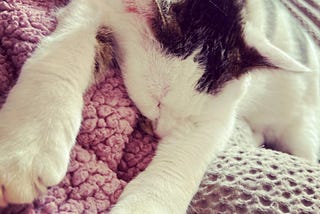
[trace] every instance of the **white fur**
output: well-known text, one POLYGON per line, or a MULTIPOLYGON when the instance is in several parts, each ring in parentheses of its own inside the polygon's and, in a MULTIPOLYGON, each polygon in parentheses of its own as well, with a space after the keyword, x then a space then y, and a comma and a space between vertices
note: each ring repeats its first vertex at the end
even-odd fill
POLYGON ((66 172, 69 161, 69 155, 79 129, 81 120, 81 113, 83 104, 82 97, 91 80, 93 63, 95 52, 95 38, 96 30, 100 23, 101 12, 83 1, 73 1, 65 10, 71 9, 75 13, 69 13, 63 17, 65 12, 61 11, 60 25, 52 35, 44 39, 36 51, 23 67, 20 77, 16 85, 11 91, 6 102, 0 112, 0 185, 3 191, 0 191, 0 205, 5 205, 9 202, 18 203, 30 203, 50 186, 54 185, 61 181, 66 172))
MULTIPOLYGON (((99 25, 107 25, 113 29, 116 40, 121 50, 123 76, 130 96, 143 114, 154 122, 156 131, 162 139, 152 163, 127 186, 111 213, 115 214, 138 213, 184 213, 193 195, 196 191, 208 164, 216 154, 222 150, 232 131, 236 117, 241 117, 248 121, 257 136, 262 136, 269 140, 280 140, 277 145, 280 149, 313 161, 317 159, 319 136, 318 130, 319 86, 319 65, 316 51, 309 39, 310 53, 315 58, 307 65, 303 65, 286 54, 286 45, 266 40, 260 27, 262 19, 259 15, 259 0, 250 0, 246 12, 246 23, 245 33, 248 44, 252 45, 282 69, 266 70, 261 69, 251 72, 237 80, 230 81, 218 95, 214 96, 197 92, 194 87, 203 71, 193 60, 193 55, 184 60, 169 57, 160 52, 160 46, 154 38, 146 21, 137 14, 123 13, 120 1, 80 0, 73 0, 60 14, 58 29, 42 42, 35 54, 28 60, 17 83, 0 113, 0 185, 5 187, 5 192, 0 191, 0 202, 3 206, 8 202, 30 202, 48 186, 56 184, 61 180, 66 170, 70 152, 80 125, 83 93, 91 81, 95 39, 95 34, 99 25), (277 61, 270 53, 271 49, 284 60, 277 61), (261 41, 267 41, 267 45, 260 45, 261 41)), ((149 4, 151 0, 145 0, 144 4, 149 4)))

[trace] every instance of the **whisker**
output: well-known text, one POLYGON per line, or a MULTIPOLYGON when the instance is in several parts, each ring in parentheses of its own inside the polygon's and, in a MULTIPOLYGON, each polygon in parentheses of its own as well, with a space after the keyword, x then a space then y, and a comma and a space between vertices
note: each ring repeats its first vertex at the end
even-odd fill
POLYGON ((166 25, 167 25, 167 21, 162 11, 162 8, 159 2, 157 1, 159 0, 154 0, 155 4, 156 3, 161 19, 163 24, 166 25))
POLYGON ((222 13, 226 16, 227 16, 226 12, 220 8, 217 4, 212 1, 214 0, 210 0, 209 3, 210 3, 222 13))

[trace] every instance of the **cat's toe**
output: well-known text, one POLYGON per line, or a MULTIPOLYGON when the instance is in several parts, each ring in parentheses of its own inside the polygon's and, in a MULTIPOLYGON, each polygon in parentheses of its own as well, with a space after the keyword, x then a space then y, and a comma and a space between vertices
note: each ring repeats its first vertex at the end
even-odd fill
MULTIPOLYGON (((27 165, 27 163, 25 167, 20 166, 16 166, 18 170, 7 169, 2 169, 0 173, 1 173, 0 180, 1 189, 0 194, 0 206, 5 206, 9 203, 15 203, 19 204, 26 203, 30 203, 36 198, 46 193, 47 187, 60 183, 61 178, 60 176, 56 176, 51 173, 49 173, 44 177, 39 176, 39 174, 44 174, 34 169, 32 165, 27 165)), ((64 170, 62 174, 66 173, 64 170)), ((49 165, 48 168, 52 168, 49 165)))
POLYGON ((38 102, 34 101, 29 105, 23 102, 22 108, 19 102, 7 102, 0 112, 0 187, 2 187, 0 194, 0 206, 4 206, 8 203, 29 203, 39 196, 46 192, 47 187, 58 184, 66 174, 71 150, 73 146, 80 126, 81 118, 81 108, 71 105, 66 109, 58 105, 53 103, 43 106, 32 104, 38 102))
POLYGON ((65 132, 52 130, 46 128, 46 131, 42 130, 41 127, 48 127, 47 124, 38 124, 39 130, 34 126, 28 127, 22 124, 12 126, 0 126, 0 185, 1 189, 0 194, 0 206, 5 206, 9 203, 30 203, 36 198, 46 192, 47 187, 58 184, 63 178, 67 170, 69 161, 70 151, 72 143, 64 136, 65 132))
POLYGON ((22 175, 19 179, 15 178, 12 177, 11 180, 3 180, 4 184, 2 184, 2 194, 0 200, 1 206, 5 206, 9 203, 30 203, 37 197, 44 192, 42 192, 46 188, 43 186, 39 186, 43 184, 41 184, 34 182, 27 178, 23 176, 22 175), (21 179, 25 179, 24 181, 21 179))
POLYGON ((37 155, 29 153, 23 153, 17 149, 16 152, 24 155, 21 156, 9 154, 5 160, 2 155, 0 166, 0 184, 1 188, 0 195, 0 206, 5 206, 9 203, 31 203, 36 198, 45 193, 48 187, 59 183, 62 179, 67 169, 68 162, 64 161, 60 154, 53 157, 45 153, 41 153, 37 155))

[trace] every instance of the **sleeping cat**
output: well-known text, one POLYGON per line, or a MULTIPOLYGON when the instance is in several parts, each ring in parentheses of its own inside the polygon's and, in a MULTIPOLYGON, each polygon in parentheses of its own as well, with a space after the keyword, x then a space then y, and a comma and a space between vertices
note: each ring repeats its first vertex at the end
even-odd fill
POLYGON ((280 150, 316 162, 319 148, 318 118, 319 98, 319 59, 318 48, 298 26, 279 2, 266 0, 164 0, 160 1, 146 0, 132 1, 74 0, 58 13, 58 27, 49 37, 45 38, 30 59, 25 63, 18 81, 0 112, 0 205, 4 206, 8 203, 23 203, 30 202, 44 192, 48 186, 57 184, 65 174, 69 160, 69 154, 79 130, 83 103, 82 96, 94 77, 95 59, 97 42, 96 33, 101 26, 105 26, 110 32, 113 49, 105 60, 116 60, 120 67, 129 95, 143 114, 153 122, 154 130, 161 139, 156 155, 148 168, 128 184, 111 214, 138 213, 184 213, 210 161, 222 150, 232 131, 237 117, 249 122, 254 133, 257 145, 261 145, 264 141, 273 143, 280 150))

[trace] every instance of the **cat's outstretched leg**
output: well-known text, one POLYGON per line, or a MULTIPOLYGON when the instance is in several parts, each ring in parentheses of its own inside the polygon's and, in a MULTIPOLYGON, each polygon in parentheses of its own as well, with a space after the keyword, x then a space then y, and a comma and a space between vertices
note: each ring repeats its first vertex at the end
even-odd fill
POLYGON ((236 112, 238 104, 243 96, 246 92, 247 82, 246 77, 241 80, 237 80, 227 86, 218 97, 211 97, 213 102, 206 103, 206 107, 212 107, 214 111, 207 112, 208 114, 200 116, 199 120, 186 120, 180 124, 175 130, 160 141, 156 155, 148 167, 127 185, 120 197, 119 201, 111 211, 112 214, 133 214, 150 213, 154 214, 175 213, 185 213, 190 201, 197 190, 206 169, 212 158, 224 148, 225 143, 231 135, 236 117, 236 112), (211 113, 216 111, 216 115, 211 113))
POLYGON ((61 181, 66 172, 69 160, 69 154, 73 145, 81 123, 81 113, 83 104, 82 97, 92 78, 96 42, 95 38, 97 30, 100 24, 101 14, 97 1, 74 0, 67 7, 62 10, 58 19, 59 23, 55 32, 43 40, 31 58, 27 60, 22 70, 19 80, 8 96, 7 100, 0 112, 0 206, 4 206, 9 203, 26 203, 31 202, 49 186, 54 185, 61 181))

